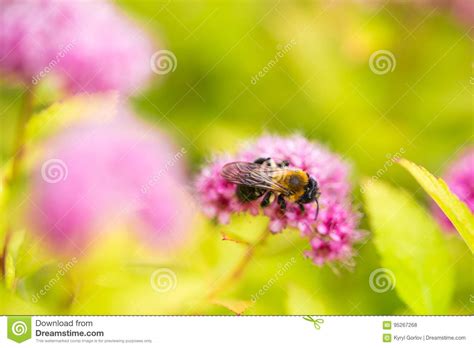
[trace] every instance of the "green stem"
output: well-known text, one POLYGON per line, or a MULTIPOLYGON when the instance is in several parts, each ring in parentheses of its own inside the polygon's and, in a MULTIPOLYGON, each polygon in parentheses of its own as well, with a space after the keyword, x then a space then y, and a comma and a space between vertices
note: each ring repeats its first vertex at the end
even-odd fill
POLYGON ((32 115, 34 95, 32 87, 28 87, 25 93, 24 102, 17 124, 15 137, 14 142, 14 147, 12 169, 10 178, 11 182, 13 182, 18 179, 20 172, 22 161, 24 154, 25 149, 24 148, 26 129, 26 125, 32 115))
POLYGON ((208 295, 209 298, 214 298, 217 294, 221 292, 241 278, 247 266, 251 261, 254 255, 256 248, 264 243, 267 238, 270 234, 270 230, 267 226, 261 235, 260 235, 254 243, 249 244, 246 249, 244 254, 238 263, 227 277, 215 287, 211 291, 208 295))
MULTIPOLYGON (((3 189, 8 193, 5 194, 9 195, 13 190, 13 188, 19 179, 21 175, 22 159, 24 158, 26 125, 31 117, 33 109, 34 92, 32 86, 28 86, 24 94, 23 104, 17 123, 13 150, 11 170, 5 180, 3 189)), ((7 271, 6 267, 10 241, 12 236, 12 227, 10 223, 6 222, 5 240, 4 242, 2 256, 0 260, 1 264, 1 269, 4 279, 7 271)))

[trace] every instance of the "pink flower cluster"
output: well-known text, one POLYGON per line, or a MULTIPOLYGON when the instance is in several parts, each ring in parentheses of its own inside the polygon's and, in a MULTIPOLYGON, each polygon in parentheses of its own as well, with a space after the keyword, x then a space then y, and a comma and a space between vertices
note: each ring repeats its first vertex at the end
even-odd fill
POLYGON ((351 187, 348 176, 350 171, 349 166, 337 155, 332 153, 322 146, 297 135, 286 137, 268 135, 260 138, 254 143, 247 144, 234 156, 225 155, 214 159, 210 165, 203 169, 196 182, 196 187, 201 205, 204 212, 209 218, 216 218, 219 223, 224 224, 228 223, 232 214, 244 212, 256 215, 261 211, 269 218, 269 228, 274 234, 288 227, 299 229, 303 237, 309 239, 311 248, 306 254, 315 264, 320 265, 332 261, 349 261, 353 255, 353 245, 364 236, 357 228, 359 215, 352 206, 350 197, 351 187), (261 197, 255 201, 242 203, 236 195, 236 185, 228 182, 221 175, 221 169, 226 163, 234 161, 244 161, 251 162, 262 157, 271 157, 276 161, 287 160, 291 167, 300 168, 317 180, 321 190, 319 218, 315 221, 316 204, 307 204, 303 213, 296 204, 287 202, 287 208, 283 213, 275 200, 267 207, 262 210, 260 206, 261 197))
MULTIPOLYGON (((471 0, 402 0, 393 0, 393 2, 397 2, 403 5, 410 6, 414 5, 423 8, 428 8, 428 10, 432 9, 433 11, 444 10, 447 12, 451 12, 458 21, 464 25, 471 27, 474 20, 474 2, 471 0)), ((360 0, 360 2, 370 6, 383 5, 385 1, 381 0, 360 0)))
POLYGON ((29 1, 0 0, 1 11, 0 18, 1 27, 0 34, 0 70, 19 76, 26 84, 36 84, 43 78, 51 74, 58 76, 67 89, 73 93, 117 90, 127 95, 143 85, 150 75, 150 58, 153 53, 153 46, 147 35, 137 27, 111 3, 106 1, 33 0, 29 1))
MULTIPOLYGON (((463 152, 448 168, 443 178, 446 182, 450 189, 461 201, 465 202, 471 211, 474 212, 474 147, 470 147, 463 152)), ((443 228, 447 231, 455 232, 454 226, 437 205, 434 202, 432 206, 435 215, 443 228)))
POLYGON ((192 216, 192 201, 188 193, 184 190, 185 176, 183 162, 186 151, 175 149, 163 134, 127 115, 110 122, 99 124, 83 124, 68 130, 49 141, 32 178, 31 216, 34 228, 54 245, 65 251, 81 251, 92 245, 98 236, 98 232, 105 230, 109 227, 130 225, 146 239, 146 243, 165 249, 169 248, 181 240, 192 216))
POLYGON ((473 1, 465 0, 451 0, 451 7, 454 14, 458 19, 466 25, 472 27, 472 23, 474 22, 474 3, 473 1))

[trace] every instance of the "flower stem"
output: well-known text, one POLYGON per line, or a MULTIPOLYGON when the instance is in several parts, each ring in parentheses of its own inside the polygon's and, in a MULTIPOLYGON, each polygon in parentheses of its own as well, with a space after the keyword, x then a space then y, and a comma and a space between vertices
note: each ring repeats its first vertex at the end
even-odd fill
POLYGON ((22 109, 19 116, 16 129, 16 133, 14 141, 14 147, 12 169, 10 179, 10 183, 18 179, 19 174, 24 153, 24 145, 25 141, 26 125, 32 115, 34 95, 32 87, 28 87, 25 93, 25 95, 22 109))
MULTIPOLYGON (((24 153, 24 149, 26 125, 32 115, 33 107, 34 92, 32 87, 28 86, 24 94, 23 104, 18 118, 14 140, 11 170, 4 179, 4 189, 7 195, 11 194, 14 186, 19 179, 21 172, 22 161, 24 153)), ((0 259, 2 274, 5 280, 7 272, 7 259, 9 250, 9 246, 12 236, 12 225, 7 221, 6 224, 5 237, 2 255, 0 259)))
POLYGON ((215 287, 211 291, 208 295, 209 298, 214 298, 215 296, 223 291, 235 282, 240 279, 246 268, 251 261, 254 255, 256 248, 264 243, 267 238, 270 234, 270 230, 266 226, 265 229, 256 240, 256 241, 248 245, 243 256, 238 263, 234 268, 230 274, 226 277, 215 287))

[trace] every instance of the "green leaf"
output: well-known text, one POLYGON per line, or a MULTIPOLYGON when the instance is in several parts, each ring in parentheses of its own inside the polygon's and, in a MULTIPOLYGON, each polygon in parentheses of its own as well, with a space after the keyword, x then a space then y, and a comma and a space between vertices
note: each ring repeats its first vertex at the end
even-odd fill
MULTIPOLYGON (((6 184, 11 180, 12 173, 13 163, 12 159, 9 159, 1 166, 0 171, 0 239, 3 241, 5 238, 7 230, 7 217, 9 214, 9 203, 11 198, 12 192, 11 185, 6 184)), ((4 247, 0 241, 0 247, 4 247)))
MULTIPOLYGON (((293 315, 312 314, 323 314, 328 313, 329 309, 327 305, 324 300, 314 294, 311 290, 296 284, 290 284, 287 288, 287 299, 286 304, 287 310, 287 314, 293 315)), ((314 321, 308 318, 308 319, 304 318, 305 320, 314 321)))
POLYGON ((74 281, 72 279, 71 274, 76 264, 71 259, 64 262, 49 262, 33 272, 18 280, 18 294, 27 302, 40 305, 47 308, 52 309, 59 314, 65 313, 74 299, 76 294, 76 289, 74 281))
POLYGON ((7 289, 13 289, 15 285, 15 281, 17 276, 16 258, 19 250, 23 242, 25 232, 23 230, 19 230, 9 234, 7 238, 9 240, 4 242, 7 243, 6 252, 4 255, 5 259, 5 285, 7 289))
POLYGON ((21 314, 29 315, 33 314, 37 315, 54 314, 58 314, 51 311, 48 311, 45 309, 29 302, 25 301, 15 293, 6 289, 1 283, 0 285, 0 313, 3 315, 23 315, 21 314))
POLYGON ((12 289, 14 285, 15 277, 15 267, 13 258, 11 254, 7 254, 6 256, 5 263, 5 285, 7 289, 12 289))
POLYGON ((210 301, 214 304, 221 306, 229 310, 238 315, 242 314, 251 306, 251 302, 249 301, 234 299, 230 299, 224 298, 226 299, 214 299, 210 301))
POLYGON ((26 125, 25 134, 25 151, 26 155, 24 159, 25 167, 29 170, 37 165, 38 159, 43 158, 46 148, 44 143, 57 134, 64 134, 65 131, 78 124, 82 125, 90 123, 97 124, 110 122, 117 114, 117 109, 119 101, 117 93, 100 93, 99 94, 77 95, 52 105, 38 113, 32 116, 26 125))
POLYGON ((474 253, 474 216, 464 202, 460 201, 458 197, 450 191, 449 187, 441 178, 437 178, 423 167, 416 164, 405 159, 401 159, 399 162, 404 168, 408 170, 411 174, 438 205, 455 227, 462 237, 472 252, 474 253))
POLYGON ((33 145, 35 142, 43 140, 56 133, 79 122, 83 123, 88 121, 101 122, 106 122, 116 115, 118 100, 118 96, 114 93, 102 93, 104 94, 78 95, 52 105, 40 112, 34 115, 28 122, 26 126, 26 139, 27 145, 33 145))
MULTIPOLYGON (((444 237, 438 226, 431 218, 426 210, 416 202, 412 196, 403 190, 395 188, 385 183, 377 181, 364 184, 364 196, 371 226, 374 234, 374 242, 377 250, 381 257, 381 262, 385 272, 394 277, 390 282, 399 296, 415 314, 430 314, 445 313, 450 303, 453 290, 454 272, 444 237)), ((386 287, 381 291, 373 277, 379 270, 373 270, 369 279, 369 284, 374 292, 381 292, 390 291, 391 287, 386 287)))

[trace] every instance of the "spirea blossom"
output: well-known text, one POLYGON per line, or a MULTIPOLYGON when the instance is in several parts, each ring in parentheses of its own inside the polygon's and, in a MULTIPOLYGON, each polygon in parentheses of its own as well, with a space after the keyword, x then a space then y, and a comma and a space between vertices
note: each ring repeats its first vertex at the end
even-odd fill
POLYGON ((33 174, 31 214, 34 228, 55 246, 60 246, 60 249, 76 251, 81 250, 94 242, 102 231, 111 230, 119 226, 128 226, 128 230, 139 232, 146 243, 165 249, 172 246, 181 240, 191 218, 192 211, 190 195, 183 189, 185 182, 183 165, 184 149, 178 150, 173 147, 164 135, 151 127, 126 116, 117 120, 103 124, 89 124, 72 128, 48 143, 47 148, 33 174))
POLYGON ((473 1, 465 0, 451 0, 452 5, 452 9, 456 17, 462 22, 466 25, 471 26, 472 28, 472 24, 474 21, 474 3, 473 1))
MULTIPOLYGON (((447 169, 443 177, 450 189, 459 199, 465 203, 472 212, 474 212, 474 147, 470 147, 463 152, 447 169)), ((433 210, 436 217, 442 226, 447 231, 455 232, 455 230, 451 222, 445 215, 437 205, 433 203, 433 210)))
POLYGON ((126 94, 132 93, 143 84, 151 74, 150 59, 153 53, 153 45, 147 36, 111 3, 106 1, 33 0, 28 1, 0 0, 2 10, 0 16, 0 69, 5 73, 10 73, 18 77, 28 84, 36 84, 42 79, 49 75, 57 76, 67 89, 73 93, 116 90, 126 94))
MULTIPOLYGON (((451 12, 458 21, 463 24, 471 27, 474 20, 474 2, 471 0, 402 0, 395 0, 392 2, 397 2, 403 5, 408 6, 414 5, 421 8, 428 8, 428 11, 430 8, 434 11, 444 10, 446 12, 451 12)), ((364 4, 368 6, 377 6, 384 3, 384 0, 359 0, 359 2, 364 4)))
POLYGON ((308 239, 311 249, 305 253, 317 264, 321 265, 328 261, 349 261, 353 253, 353 244, 362 238, 362 234, 357 228, 359 215, 352 206, 350 197, 351 187, 349 179, 350 167, 341 157, 331 152, 323 146, 298 135, 283 137, 268 135, 262 137, 255 142, 246 144, 235 156, 228 155, 217 157, 206 167, 201 172, 196 181, 196 188, 203 211, 209 218, 216 218, 218 222, 223 224, 228 223, 232 214, 243 212, 255 215, 261 212, 269 218, 269 228, 271 232, 277 233, 288 227, 298 229, 303 237, 308 239), (236 195, 236 185, 228 182, 221 175, 222 168, 226 163, 234 161, 245 161, 250 162, 263 157, 269 157, 277 161, 288 160, 290 167, 300 168, 317 180, 321 193, 319 218, 315 221, 316 209, 316 203, 306 204, 303 213, 297 204, 288 202, 286 210, 282 211, 275 199, 267 208, 260 209, 261 198, 251 202, 241 202, 236 195))

